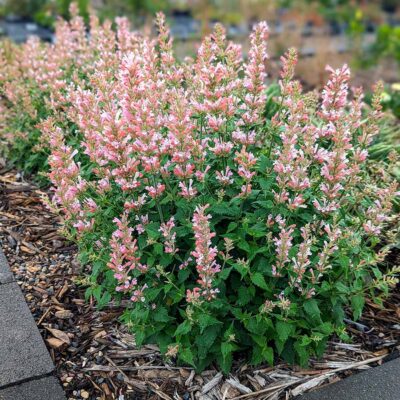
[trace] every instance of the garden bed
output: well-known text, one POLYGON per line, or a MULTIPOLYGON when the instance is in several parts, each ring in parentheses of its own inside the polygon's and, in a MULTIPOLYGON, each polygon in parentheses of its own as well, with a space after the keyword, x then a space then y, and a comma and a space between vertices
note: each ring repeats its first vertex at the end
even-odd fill
MULTIPOLYGON (((400 293, 399 286, 394 290, 382 309, 368 301, 361 320, 356 324, 348 321, 347 329, 353 340, 351 344, 339 343, 333 338, 322 360, 311 360, 308 370, 279 363, 273 368, 266 365, 253 368, 237 359, 230 376, 225 377, 216 369, 209 369, 200 374, 195 374, 191 368, 183 368, 164 363, 156 346, 136 347, 134 337, 117 320, 123 310, 111 303, 101 311, 97 311, 92 300, 85 301, 85 279, 76 258, 76 246, 68 242, 58 233, 59 219, 45 208, 41 200, 43 192, 14 171, 3 171, 0 177, 1 191, 0 227, 1 245, 56 365, 58 375, 69 399, 170 399, 174 398, 191 399, 270 399, 291 398, 317 386, 341 379, 356 371, 378 365, 399 355, 400 337, 400 293)), ((392 253, 393 263, 398 263, 400 255, 392 253)))

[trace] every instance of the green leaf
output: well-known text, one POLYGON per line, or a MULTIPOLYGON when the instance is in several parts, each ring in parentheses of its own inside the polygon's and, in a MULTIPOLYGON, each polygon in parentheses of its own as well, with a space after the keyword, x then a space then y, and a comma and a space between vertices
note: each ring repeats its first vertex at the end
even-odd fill
POLYGON ((330 335, 334 330, 332 323, 328 322, 326 322, 317 327, 317 329, 320 333, 321 332, 326 335, 330 335))
POLYGON ((221 328, 220 325, 214 325, 207 328, 206 328, 203 334, 197 336, 195 342, 198 347, 198 356, 201 360, 202 359, 206 358, 211 347, 214 343, 219 333, 221 328))
POLYGON ((103 294, 98 301, 98 308, 100 309, 107 305, 110 302, 111 298, 111 294, 108 292, 104 292, 103 294))
POLYGON ((362 294, 358 294, 353 296, 352 295, 351 302, 353 312, 353 316, 355 320, 359 319, 361 316, 362 312, 365 302, 364 296, 362 294))
POLYGON ((245 240, 241 240, 237 242, 237 247, 242 250, 249 254, 250 252, 251 254, 251 249, 249 243, 245 240))
POLYGON ((257 286, 263 289, 268 290, 269 288, 262 274, 258 272, 257 272, 251 276, 251 281, 257 286))
POLYGON ((230 272, 232 271, 232 267, 226 267, 228 268, 224 268, 219 274, 220 275, 218 275, 221 280, 226 280, 229 276, 230 272))
POLYGON ((383 275, 379 268, 372 268, 372 272, 374 273, 375 278, 379 280, 381 279, 383 275))
POLYGON ((246 286, 241 286, 238 291, 238 298, 237 303, 239 306, 243 306, 249 303, 252 297, 250 292, 246 286))
POLYGON ((235 206, 228 206, 225 204, 216 204, 210 208, 210 213, 223 216, 236 217, 240 216, 240 211, 239 207, 235 206))
POLYGON ((172 340, 173 338, 169 335, 162 332, 157 332, 151 339, 151 341, 155 341, 159 347, 161 353, 166 353, 168 350, 168 348, 172 343, 173 345, 172 340))
POLYGON ((341 305, 339 302, 337 302, 333 305, 332 310, 332 317, 336 324, 341 325, 345 316, 345 314, 341 305))
POLYGON ((98 303, 101 301, 102 288, 101 286, 97 286, 93 289, 92 293, 98 303))
POLYGON ((190 275, 190 269, 187 268, 179 270, 178 275, 178 279, 180 283, 185 281, 190 275))
POLYGON ((198 316, 198 320, 200 328, 200 333, 202 334, 207 327, 218 324, 223 324, 215 318, 210 315, 206 314, 201 314, 198 316))
POLYGON ((280 341, 284 343, 295 332, 295 326, 289 323, 282 321, 278 321, 276 324, 276 330, 280 341))
POLYGON ((224 373, 229 373, 230 370, 232 365, 233 357, 232 353, 232 349, 228 349, 225 345, 230 345, 230 343, 224 342, 222 343, 221 344, 221 355, 217 356, 217 359, 221 369, 224 373))
MULTIPOLYGON (((258 336, 263 335, 265 335, 266 331, 274 327, 270 319, 263 319, 259 320, 255 317, 253 317, 246 321, 245 322, 245 326, 248 331, 258 336)), ((265 343, 265 338, 263 338, 263 339, 265 343)))
POLYGON ((96 278, 97 278, 100 272, 104 267, 104 263, 101 261, 95 261, 92 268, 92 276, 96 278))
POLYGON ((273 365, 274 357, 274 353, 272 348, 268 346, 266 346, 264 341, 264 345, 260 346, 259 345, 255 345, 253 349, 251 361, 252 364, 255 365, 259 364, 265 361, 270 365, 273 365))
MULTIPOLYGON (((258 169, 261 171, 265 171, 271 164, 271 162, 269 158, 263 155, 262 155, 259 160, 258 165, 258 169)), ((260 181, 262 182, 261 184, 262 188, 265 181, 265 183, 271 181, 269 180, 267 181, 265 178, 261 178, 260 181)))
POLYGON ((159 225, 158 223, 148 223, 145 228, 147 233, 150 238, 155 239, 159 238, 161 235, 159 231, 160 226, 159 225))
POLYGON ((336 289, 340 292, 338 293, 342 293, 346 294, 349 293, 349 287, 344 284, 340 281, 335 284, 336 289))
POLYGON ((85 292, 85 300, 87 303, 91 295, 92 296, 93 294, 93 289, 92 287, 88 287, 85 292))
POLYGON ((299 360, 299 364, 302 366, 305 366, 309 363, 308 362, 310 356, 308 348, 299 341, 297 341, 294 343, 294 347, 299 360))
POLYGON ((152 314, 155 321, 160 322, 169 322, 171 318, 169 317, 168 312, 166 308, 162 306, 158 306, 156 309, 152 314))
POLYGON ((274 206, 273 202, 270 200, 265 201, 261 200, 260 201, 256 201, 255 204, 256 204, 267 210, 271 210, 274 206))
POLYGON ((344 255, 340 255, 338 258, 338 260, 341 266, 345 268, 348 268, 350 265, 350 261, 349 257, 348 257, 344 255))
POLYGON ((232 352, 234 348, 234 345, 230 342, 222 342, 221 345, 221 353, 223 357, 224 358, 228 357, 232 352))
POLYGON ((255 345, 253 348, 251 360, 251 364, 253 365, 257 365, 261 363, 262 363, 263 359, 262 351, 260 346, 255 345))
POLYGON ((274 361, 274 353, 272 348, 267 346, 265 346, 262 350, 262 354, 263 358, 268 364, 272 366, 274 361))
POLYGON ((230 222, 227 229, 227 233, 234 231, 237 227, 239 225, 235 222, 230 222))
POLYGON ((192 328, 192 326, 188 320, 186 320, 180 324, 175 331, 174 336, 181 336, 186 334, 190 332, 192 328))
POLYGON ((317 301, 314 299, 309 299, 311 300, 307 300, 304 304, 303 307, 306 313, 310 318, 314 324, 318 324, 322 323, 320 313, 321 315, 320 310, 317 301))
MULTIPOLYGON (((273 180, 271 179, 267 179, 261 178, 259 181, 260 185, 264 192, 265 192, 269 193, 271 189, 272 183, 273 185, 273 180)), ((266 208, 272 208, 273 206, 272 200, 270 203, 266 203, 266 208)))
POLYGON ((249 271, 249 269, 245 266, 241 264, 237 263, 236 262, 233 266, 235 270, 239 272, 242 278, 244 278, 247 274, 249 271))
POLYGON ((283 353, 285 343, 278 339, 277 338, 274 342, 279 356, 280 354, 281 356, 282 351, 283 353))
POLYGON ((136 345, 140 347, 143 343, 146 337, 146 336, 143 330, 137 330, 139 331, 135 331, 135 339, 136 345))
POLYGON ((179 358, 184 362, 195 367, 194 358, 193 354, 191 350, 191 349, 186 347, 186 348, 181 349, 179 352, 179 358))

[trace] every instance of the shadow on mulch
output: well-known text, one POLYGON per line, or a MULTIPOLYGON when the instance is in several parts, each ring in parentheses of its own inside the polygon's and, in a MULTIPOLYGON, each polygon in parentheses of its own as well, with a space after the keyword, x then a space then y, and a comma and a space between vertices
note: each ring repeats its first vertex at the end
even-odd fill
MULTIPOLYGON (((331 342, 328 350, 321 360, 311 360, 309 370, 281 363, 273 368, 267 366, 254 368, 238 361, 230 377, 224 377, 214 368, 197 375, 191 368, 181 368, 167 364, 163 361, 156 346, 135 347, 134 337, 117 321, 122 309, 111 305, 103 311, 97 311, 93 303, 84 301, 84 279, 76 258, 76 246, 68 242, 58 233, 59 219, 45 208, 41 200, 44 193, 29 182, 24 182, 14 170, 0 175, 0 235, 1 245, 56 365, 58 375, 69 399, 117 399, 121 400, 190 399, 218 400, 225 399, 290 399, 319 385, 339 380, 357 370, 362 370, 399 356, 400 340, 400 289, 398 285, 382 309, 368 300, 362 319, 355 324, 349 319, 347 329, 353 340, 351 344, 331 342)), ((400 254, 391 254, 393 263, 400 263, 400 254)))

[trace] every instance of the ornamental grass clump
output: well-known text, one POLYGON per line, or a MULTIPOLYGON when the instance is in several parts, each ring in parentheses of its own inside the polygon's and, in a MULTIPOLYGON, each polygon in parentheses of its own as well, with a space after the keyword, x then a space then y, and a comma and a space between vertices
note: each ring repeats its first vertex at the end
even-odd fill
POLYGON ((100 307, 114 301, 124 305, 123 321, 135 334, 137 344, 157 343, 166 357, 202 369, 215 361, 225 372, 230 370, 234 356, 244 355, 252 364, 269 363, 280 357, 290 362, 306 363, 311 356, 321 356, 331 334, 347 339, 343 320, 346 307, 351 307, 355 319, 360 316, 366 294, 378 300, 395 281, 396 269, 378 268, 393 241, 393 235, 383 233, 397 219, 390 206, 399 189, 384 170, 379 171, 379 180, 374 181, 368 173, 368 146, 378 131, 381 114, 379 85, 376 90, 372 110, 365 113, 361 89, 354 90, 350 101, 348 67, 329 69, 330 77, 321 94, 303 93, 300 83, 293 78, 298 53, 291 49, 283 56, 279 99, 267 99, 266 74, 268 26, 259 22, 251 35, 251 46, 247 60, 243 60, 240 46, 227 41, 224 28, 220 25, 202 43, 194 60, 175 61, 172 44, 163 16, 158 15, 158 40, 145 37, 133 43, 118 57, 104 55, 94 61, 85 81, 77 81, 68 88, 66 114, 79 133, 75 142, 68 144, 63 137, 69 133, 51 119, 44 123, 46 137, 50 139, 49 175, 54 191, 52 205, 64 218, 64 233, 78 242, 82 264, 88 264, 87 295, 95 297, 100 307))

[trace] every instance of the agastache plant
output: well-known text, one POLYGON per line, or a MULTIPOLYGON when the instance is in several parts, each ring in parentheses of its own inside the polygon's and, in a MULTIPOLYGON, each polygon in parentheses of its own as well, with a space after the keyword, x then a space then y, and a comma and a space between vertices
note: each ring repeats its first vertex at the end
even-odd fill
MULTIPOLYGON (((164 15, 157 15, 158 39, 131 33, 125 20, 118 20, 115 34, 107 22, 101 26, 92 18, 93 38, 83 37, 80 19, 60 25, 65 43, 72 42, 77 71, 61 90, 63 97, 47 103, 50 119, 41 122, 42 134, 48 138, 50 174, 54 192, 53 203, 64 218, 64 227, 79 245, 81 260, 91 275, 87 295, 95 297, 100 308, 112 300, 125 306, 122 320, 134 332, 137 344, 158 343, 161 351, 201 370, 216 361, 225 372, 230 370, 235 355, 249 354, 250 363, 274 362, 278 357, 305 364, 312 355, 322 355, 329 336, 335 333, 345 340, 344 311, 349 305, 356 318, 360 316, 366 294, 378 300, 387 291, 393 272, 384 267, 383 256, 392 247, 397 215, 391 206, 399 187, 382 168, 384 179, 374 180, 368 164, 368 146, 379 131, 381 113, 378 85, 372 110, 365 107, 360 88, 349 93, 350 72, 347 66, 337 69, 328 68, 330 77, 321 94, 304 93, 300 83, 294 79, 297 52, 291 48, 283 57, 278 96, 271 97, 266 81, 268 24, 256 24, 250 39, 251 46, 245 62, 241 47, 229 41, 221 24, 202 42, 194 59, 177 62, 164 15)), ((61 53, 55 58, 70 60, 70 55, 61 53)), ((38 59, 50 56, 35 49, 38 59)), ((44 52, 61 52, 55 45, 44 52)))
POLYGON ((110 90, 104 87, 107 83, 111 84, 115 76, 116 69, 123 54, 137 45, 138 34, 130 32, 128 20, 120 17, 116 22, 117 32, 112 31, 110 20, 101 24, 95 15, 90 15, 90 26, 86 27, 83 19, 78 13, 78 9, 75 3, 71 3, 70 10, 71 18, 68 22, 60 18, 55 25, 55 37, 53 43, 44 43, 32 35, 25 43, 19 46, 6 42, 0 45, 0 93, 2 97, 4 120, 2 136, 7 140, 11 160, 29 172, 43 171, 47 169, 46 159, 49 151, 49 136, 41 134, 43 121, 50 116, 57 125, 69 130, 69 139, 75 139, 75 134, 68 114, 74 110, 69 109, 71 98, 71 88, 79 87, 83 90, 91 86, 91 79, 102 83, 105 90, 110 90), (19 135, 9 135, 9 127, 19 135))

